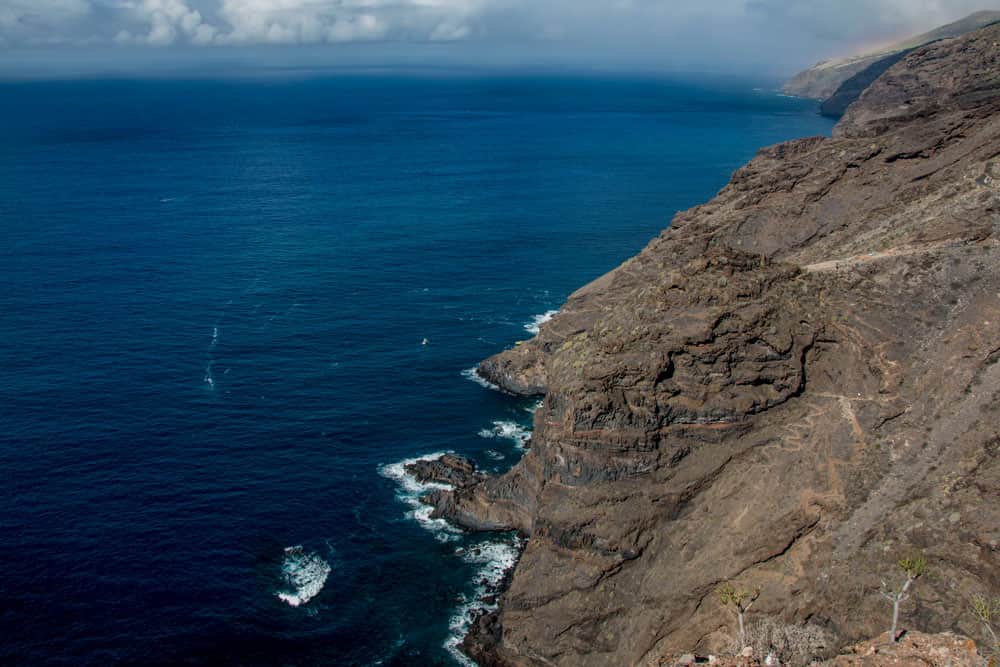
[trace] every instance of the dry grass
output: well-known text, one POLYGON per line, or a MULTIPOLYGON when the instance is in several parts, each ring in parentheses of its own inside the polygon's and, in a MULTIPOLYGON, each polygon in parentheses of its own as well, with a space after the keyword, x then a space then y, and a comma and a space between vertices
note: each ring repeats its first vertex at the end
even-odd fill
POLYGON ((804 667, 816 661, 830 657, 833 647, 833 639, 827 631, 815 625, 798 626, 794 625, 786 625, 770 617, 763 617, 748 624, 746 645, 740 646, 734 646, 733 654, 737 654, 747 645, 754 649, 754 656, 763 661, 769 654, 777 659, 781 665, 793 667, 804 667))

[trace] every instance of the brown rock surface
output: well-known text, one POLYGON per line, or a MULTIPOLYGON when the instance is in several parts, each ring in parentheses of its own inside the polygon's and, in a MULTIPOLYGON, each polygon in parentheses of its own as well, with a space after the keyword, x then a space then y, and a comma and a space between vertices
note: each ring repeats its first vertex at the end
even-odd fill
POLYGON ((715 652, 729 643, 732 621, 712 592, 721 581, 762 590, 751 614, 822 626, 841 647, 886 630, 891 609, 875 591, 901 555, 925 552, 932 575, 919 580, 903 610, 903 626, 934 632, 950 630, 985 640, 968 607, 972 593, 1000 591, 1000 194, 1000 27, 993 26, 964 38, 919 49, 888 71, 854 105, 832 138, 803 139, 764 149, 711 202, 686 212, 634 259, 575 293, 536 339, 484 362, 483 375, 512 392, 546 394, 535 418, 533 446, 511 473, 439 495, 438 512, 472 528, 520 530, 530 538, 497 614, 468 645, 483 665, 646 665, 653 657, 690 650, 715 652))
POLYGON ((468 486, 482 479, 482 474, 477 472, 475 463, 466 458, 452 454, 445 454, 437 459, 431 460, 422 459, 405 466, 405 470, 414 476, 419 483, 434 483, 460 487, 468 486))
POLYGON ((981 667, 985 662, 979 654, 975 642, 968 638, 949 634, 929 635, 917 632, 910 632, 895 643, 890 643, 888 632, 876 639, 853 646, 850 653, 838 657, 827 664, 831 667, 981 667))
MULTIPOLYGON (((978 652, 975 642, 969 638, 949 633, 930 635, 918 632, 909 632, 896 643, 890 643, 888 633, 849 648, 848 652, 831 660, 812 663, 818 667, 984 667, 984 659, 978 652)), ((698 664, 713 665, 717 667, 764 667, 768 664, 766 655, 760 655, 750 652, 749 655, 731 656, 697 656, 689 654, 665 656, 654 663, 660 667, 687 667, 698 664)))

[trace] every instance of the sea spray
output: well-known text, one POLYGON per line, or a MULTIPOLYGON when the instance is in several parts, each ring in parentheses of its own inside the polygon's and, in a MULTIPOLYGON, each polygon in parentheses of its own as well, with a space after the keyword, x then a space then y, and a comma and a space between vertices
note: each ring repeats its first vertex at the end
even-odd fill
POLYGON ((494 421, 491 428, 485 428, 479 431, 478 435, 483 438, 490 439, 505 439, 511 441, 520 449, 524 449, 531 438, 532 433, 531 430, 513 421, 501 421, 494 421))
POLYGON ((407 466, 423 461, 432 461, 444 456, 446 452, 439 452, 429 455, 408 459, 379 467, 379 473, 384 477, 392 480, 398 484, 397 498, 412 509, 405 514, 433 534, 440 542, 447 542, 459 539, 462 531, 445 520, 432 518, 433 508, 421 502, 420 498, 431 490, 449 490, 454 488, 446 484, 431 482, 420 482, 406 470, 407 466))
POLYGON ((559 310, 550 310, 544 313, 536 315, 530 321, 523 326, 525 330, 534 335, 539 335, 541 326, 551 320, 558 314, 559 310))
POLYGON ((304 605, 321 592, 332 569, 330 565, 317 554, 306 550, 301 545, 285 548, 281 568, 281 576, 283 589, 276 594, 278 598, 293 607, 304 605))
POLYGON ((472 381, 487 389, 498 391, 502 391, 499 386, 490 382, 481 376, 479 375, 477 366, 463 371, 462 371, 461 375, 468 380, 472 381))
POLYGON ((474 579, 476 583, 473 595, 456 609, 449 622, 450 633, 444 644, 445 649, 461 664, 467 667, 475 667, 475 663, 466 656, 459 648, 474 622, 482 614, 498 609, 497 596, 506 578, 518 561, 524 545, 521 538, 513 536, 506 540, 493 540, 463 548, 456 549, 456 554, 465 562, 478 566, 474 579))

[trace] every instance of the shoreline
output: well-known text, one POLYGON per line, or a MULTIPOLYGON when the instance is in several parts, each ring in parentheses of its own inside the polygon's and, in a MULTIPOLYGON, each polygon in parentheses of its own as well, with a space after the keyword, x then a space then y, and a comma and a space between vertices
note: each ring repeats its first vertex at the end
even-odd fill
MULTIPOLYGON (((505 593, 526 545, 527 538, 515 531, 502 531, 499 538, 456 547, 453 555, 468 564, 479 566, 471 580, 473 591, 469 597, 463 596, 448 622, 449 634, 442 646, 456 662, 465 667, 483 667, 470 650, 482 621, 498 613, 500 597, 505 593)), ((443 543, 459 542, 485 533, 464 527, 444 517, 435 516, 437 507, 430 501, 435 493, 454 493, 460 486, 431 479, 420 480, 413 466, 438 463, 457 454, 449 451, 438 451, 379 466, 379 475, 397 484, 396 498, 410 508, 405 514, 443 543)), ((523 456, 531 440, 532 429, 509 419, 495 419, 489 428, 484 428, 475 434, 485 440, 507 440, 523 456)), ((461 372, 462 377, 486 389, 510 396, 517 396, 484 379, 476 366, 461 372)), ((550 320, 556 310, 533 316, 524 328, 529 331, 550 320)), ((483 449, 482 454, 494 461, 507 460, 504 455, 492 449, 483 449)), ((532 416, 540 406, 540 401, 523 409, 532 416)), ((516 459, 506 466, 508 470, 518 464, 516 459)))
POLYGON ((464 644, 484 667, 521 664, 650 664, 678 649, 721 654, 732 641, 732 630, 718 623, 722 609, 712 592, 725 583, 758 592, 754 617, 769 617, 789 629, 831 633, 809 653, 842 649, 881 632, 886 610, 870 591, 912 553, 926 553, 937 578, 922 583, 912 628, 934 632, 954 628, 974 637, 983 630, 954 620, 975 590, 987 590, 999 564, 987 555, 959 559, 972 538, 996 547, 996 517, 981 510, 1000 470, 984 466, 996 444, 995 415, 1000 382, 994 322, 1000 319, 1000 279, 989 263, 996 259, 1000 181, 1000 95, 980 83, 996 73, 998 26, 914 51, 870 86, 829 136, 795 139, 762 148, 713 199, 676 215, 671 225, 635 256, 572 294, 536 337, 484 359, 475 372, 484 381, 516 396, 544 396, 530 449, 510 471, 437 495, 435 515, 475 531, 516 530, 529 537, 530 568, 522 558, 503 595, 500 613, 480 617, 464 644), (820 271, 834 261, 844 272, 820 271))
POLYGON ((448 620, 449 633, 442 646, 462 667, 477 667, 477 663, 461 650, 468 636, 480 617, 497 611, 499 599, 523 551, 525 540, 522 536, 508 534, 486 538, 470 544, 461 544, 464 540, 477 540, 477 534, 462 528, 442 518, 433 517, 434 506, 422 502, 430 492, 455 490, 456 486, 433 481, 422 481, 408 468, 421 463, 433 463, 453 454, 449 452, 438 452, 406 459, 379 467, 379 474, 397 484, 396 498, 411 509, 404 514, 433 535, 436 540, 445 544, 457 544, 451 556, 477 568, 467 584, 472 586, 471 594, 463 594, 448 620))

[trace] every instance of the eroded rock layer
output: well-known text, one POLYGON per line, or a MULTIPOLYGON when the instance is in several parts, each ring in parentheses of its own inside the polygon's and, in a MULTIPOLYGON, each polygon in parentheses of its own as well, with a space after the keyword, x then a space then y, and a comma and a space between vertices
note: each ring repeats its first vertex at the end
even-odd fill
POLYGON ((792 624, 814 624, 834 638, 832 650, 885 631, 890 608, 876 591, 899 557, 919 550, 927 555, 933 575, 920 580, 904 613, 905 624, 928 632, 951 631, 986 640, 968 605, 972 595, 1000 589, 1000 29, 996 26, 915 51, 878 79, 850 109, 832 138, 803 139, 764 149, 709 203, 678 215, 673 225, 632 260, 575 293, 535 339, 483 362, 482 375, 515 394, 544 394, 530 450, 510 474, 475 482, 437 499, 438 513, 472 529, 518 529, 530 538, 495 618, 484 619, 466 645, 483 665, 650 665, 671 651, 712 651, 729 644, 732 621, 712 594, 720 581, 762 590, 753 612, 792 624))

